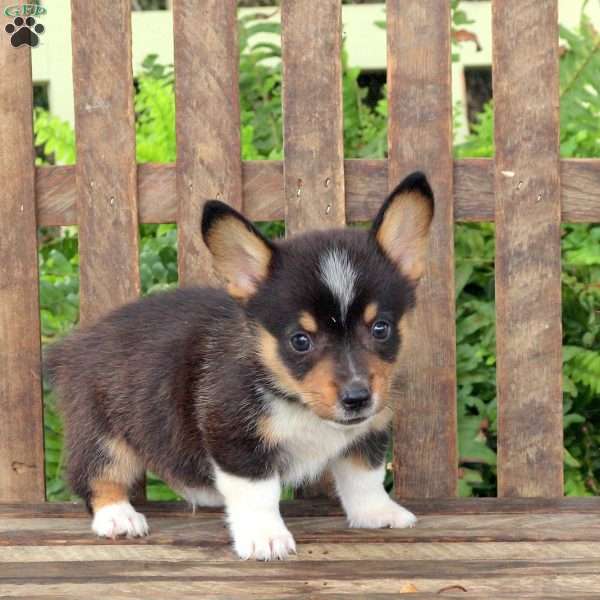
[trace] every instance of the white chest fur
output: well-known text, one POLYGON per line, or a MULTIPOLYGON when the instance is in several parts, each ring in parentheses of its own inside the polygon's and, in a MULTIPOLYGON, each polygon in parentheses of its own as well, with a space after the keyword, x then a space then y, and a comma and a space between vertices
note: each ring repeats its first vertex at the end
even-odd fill
POLYGON ((338 425, 321 419, 304 406, 273 399, 270 426, 273 437, 284 452, 285 460, 280 476, 284 483, 295 485, 317 477, 332 459, 338 456, 358 438, 365 434, 369 427, 366 423, 353 426, 338 425))

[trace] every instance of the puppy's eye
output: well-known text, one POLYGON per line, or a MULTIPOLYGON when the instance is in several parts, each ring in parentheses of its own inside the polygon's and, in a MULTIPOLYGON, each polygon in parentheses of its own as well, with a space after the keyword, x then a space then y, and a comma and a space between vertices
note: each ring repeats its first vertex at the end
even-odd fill
POLYGON ((291 346, 296 352, 303 353, 307 352, 312 349, 312 340, 306 333, 302 332, 298 332, 291 336, 290 341, 291 346))
POLYGON ((381 341, 385 341, 390 338, 391 332, 391 326, 389 322, 381 320, 374 322, 371 328, 371 333, 374 339, 381 341))

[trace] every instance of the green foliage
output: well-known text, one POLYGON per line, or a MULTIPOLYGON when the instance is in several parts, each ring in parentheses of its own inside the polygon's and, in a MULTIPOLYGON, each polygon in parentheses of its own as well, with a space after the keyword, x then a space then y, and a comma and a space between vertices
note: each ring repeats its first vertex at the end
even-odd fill
MULTIPOLYGON (((458 402, 460 469, 460 495, 495 495, 497 417, 495 379, 494 229, 492 224, 459 224, 455 231, 456 265, 458 402)), ((566 493, 573 495, 598 493, 600 486, 600 415, 600 226, 564 225, 562 246, 563 278, 565 475, 566 493)), ((239 21, 240 59, 240 91, 242 158, 246 160, 282 158, 282 129, 279 25, 253 14, 239 21), (262 35, 273 39, 256 43, 258 33, 262 35)), ((599 140, 600 76, 597 35, 584 18, 578 31, 560 30, 568 49, 561 60, 561 149, 563 156, 600 156, 599 140)), ((40 259, 43 342, 63 336, 78 320, 78 263, 76 227, 41 231, 40 259)), ((171 162, 175 160, 175 112, 172 67, 161 65, 150 55, 137 79, 135 96, 137 156, 139 162, 171 162)), ((387 151, 387 102, 385 95, 373 110, 364 103, 365 92, 358 84, 358 69, 348 67, 345 54, 343 58, 344 136, 346 157, 383 158, 387 151)), ((172 225, 143 225, 140 229, 140 265, 143 293, 151 293, 177 285, 176 227, 172 225)), ((45 163, 70 164, 75 158, 73 129, 41 109, 35 113, 36 146, 45 163)), ((69 498, 62 477, 62 427, 55 410, 55 399, 46 389, 45 402, 48 491, 51 499, 69 498)), ((454 149, 457 157, 493 155, 493 110, 490 104, 482 112, 469 140, 454 149)), ((176 496, 152 474, 147 480, 150 499, 171 499, 176 496)), ((284 234, 282 222, 259 223, 261 231, 272 238, 284 234)), ((466 18, 453 0, 453 28, 464 26, 466 18)), ((392 485, 389 475, 385 484, 392 485)))
POLYGON ((578 31, 572 31, 564 27, 560 27, 560 36, 565 44, 561 61, 560 81, 561 125, 561 152, 563 156, 577 157, 596 156, 600 155, 600 36, 584 13, 578 31))
POLYGON ((75 142, 74 131, 68 122, 64 122, 49 113, 45 109, 37 108, 34 112, 34 129, 35 143, 40 154, 44 156, 45 160, 40 157, 36 158, 36 164, 43 164, 46 162, 50 162, 54 164, 73 164, 75 161, 75 142))
POLYGON ((149 55, 143 62, 143 72, 137 77, 135 99, 136 121, 136 149, 137 161, 141 163, 150 162, 174 162, 176 158, 174 79, 172 66, 166 67, 156 62, 157 55, 149 55))
POLYGON ((239 83, 240 95, 242 154, 243 160, 272 159, 281 159, 283 146, 282 111, 282 80, 280 59, 281 53, 279 44, 280 34, 280 23, 266 21, 263 14, 251 14, 239 19, 238 35, 240 51, 239 83), (258 34, 266 34, 273 39, 268 42, 253 42, 253 37, 258 34))

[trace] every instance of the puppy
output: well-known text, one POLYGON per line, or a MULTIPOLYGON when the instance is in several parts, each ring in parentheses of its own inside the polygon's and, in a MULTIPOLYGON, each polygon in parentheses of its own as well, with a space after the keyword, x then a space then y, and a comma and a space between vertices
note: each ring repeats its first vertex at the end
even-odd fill
POLYGON ((225 289, 192 288, 151 296, 118 309, 89 328, 80 329, 49 350, 46 368, 60 398, 65 422, 69 480, 74 491, 84 499, 93 515, 92 529, 98 536, 142 536, 148 533, 147 519, 129 503, 129 490, 150 468, 194 505, 224 505, 235 551, 242 559, 280 559, 295 551, 295 543, 279 512, 281 484, 300 485, 330 468, 351 528, 411 527, 417 518, 388 497, 383 485, 391 408, 389 395, 401 346, 403 317, 415 303, 415 286, 422 273, 433 210, 433 194, 423 173, 415 173, 405 179, 385 201, 370 230, 352 229, 312 232, 275 243, 264 238, 247 219, 220 201, 206 203, 201 230, 225 289))

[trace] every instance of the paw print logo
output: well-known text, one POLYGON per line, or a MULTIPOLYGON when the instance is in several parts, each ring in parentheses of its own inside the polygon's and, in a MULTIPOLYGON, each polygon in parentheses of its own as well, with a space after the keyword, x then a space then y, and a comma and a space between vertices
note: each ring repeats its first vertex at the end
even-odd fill
POLYGON ((5 32, 11 35, 10 41, 13 47, 18 47, 25 44, 35 48, 39 43, 39 38, 38 34, 43 34, 45 30, 44 26, 41 24, 37 24, 34 18, 30 16, 25 20, 19 16, 14 19, 13 23, 6 24, 5 32))

